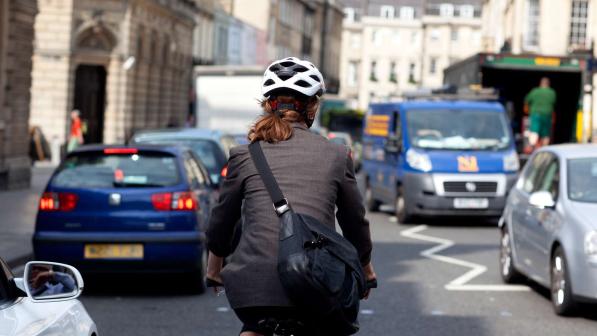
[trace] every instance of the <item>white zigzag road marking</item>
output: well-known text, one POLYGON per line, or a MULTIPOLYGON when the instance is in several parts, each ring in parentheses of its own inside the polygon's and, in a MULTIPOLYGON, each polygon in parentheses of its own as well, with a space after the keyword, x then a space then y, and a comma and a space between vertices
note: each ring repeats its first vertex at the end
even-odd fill
POLYGON ((446 256, 437 254, 441 251, 445 250, 455 245, 453 241, 447 239, 424 235, 419 232, 428 229, 427 225, 422 225, 409 229, 405 230, 400 233, 403 236, 412 239, 424 241, 439 244, 420 253, 420 255, 427 258, 463 267, 470 268, 470 270, 461 276, 453 280, 444 286, 446 290, 453 291, 528 291, 531 289, 526 286, 516 285, 466 284, 488 270, 486 266, 446 256))

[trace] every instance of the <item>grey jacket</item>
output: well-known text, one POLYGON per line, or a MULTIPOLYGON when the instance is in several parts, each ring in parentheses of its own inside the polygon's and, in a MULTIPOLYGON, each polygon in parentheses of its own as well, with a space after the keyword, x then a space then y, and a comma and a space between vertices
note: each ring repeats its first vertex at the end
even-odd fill
MULTIPOLYGON (((276 271, 279 223, 272 206, 272 202, 250 156, 247 144, 232 149, 228 165, 228 172, 221 191, 219 203, 212 212, 207 235, 209 250, 219 256, 232 255, 229 263, 224 267, 222 274, 227 296, 232 308, 268 306, 292 306, 281 285, 276 271), (243 214, 242 234, 238 245, 234 251, 231 243, 235 225, 243 214)), ((365 218, 365 211, 357 186, 352 162, 345 147, 331 143, 321 136, 309 132, 304 125, 294 124, 293 136, 288 140, 274 144, 262 143, 263 150, 273 173, 284 195, 296 212, 311 216, 325 224, 335 228, 335 215, 345 237, 356 247, 363 265, 369 264, 372 246, 368 222, 365 218)))

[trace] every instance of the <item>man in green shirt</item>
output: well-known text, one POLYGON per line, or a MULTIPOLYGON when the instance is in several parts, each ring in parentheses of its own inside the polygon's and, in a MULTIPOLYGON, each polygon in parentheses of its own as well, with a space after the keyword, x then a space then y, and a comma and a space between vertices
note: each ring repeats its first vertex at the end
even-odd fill
POLYGON ((550 80, 544 76, 540 81, 540 86, 535 88, 529 92, 525 98, 525 103, 528 107, 530 112, 530 131, 529 142, 532 147, 536 147, 539 140, 543 146, 544 146, 549 144, 552 125, 552 116, 556 99, 556 93, 550 86, 550 80))

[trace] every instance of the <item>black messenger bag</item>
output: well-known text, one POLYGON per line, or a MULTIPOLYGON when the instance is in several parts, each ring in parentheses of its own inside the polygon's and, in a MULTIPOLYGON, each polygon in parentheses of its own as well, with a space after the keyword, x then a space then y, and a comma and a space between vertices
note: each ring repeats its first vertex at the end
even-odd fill
POLYGON ((359 330, 358 318, 360 300, 364 297, 366 290, 366 279, 355 247, 333 228, 327 226, 310 216, 295 213, 283 195, 270 169, 259 142, 255 142, 249 145, 250 154, 273 202, 274 208, 280 222, 279 251, 277 268, 281 282, 286 293, 293 303, 316 321, 318 326, 333 335, 352 335, 359 330))

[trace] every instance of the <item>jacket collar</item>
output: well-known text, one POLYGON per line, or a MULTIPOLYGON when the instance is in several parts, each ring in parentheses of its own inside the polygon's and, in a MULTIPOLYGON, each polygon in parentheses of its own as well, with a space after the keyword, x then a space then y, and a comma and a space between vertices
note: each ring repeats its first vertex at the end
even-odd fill
POLYGON ((293 128, 299 128, 297 129, 307 130, 307 126, 303 123, 293 122, 292 125, 293 128))

